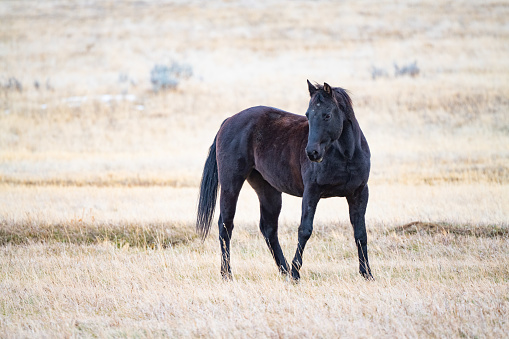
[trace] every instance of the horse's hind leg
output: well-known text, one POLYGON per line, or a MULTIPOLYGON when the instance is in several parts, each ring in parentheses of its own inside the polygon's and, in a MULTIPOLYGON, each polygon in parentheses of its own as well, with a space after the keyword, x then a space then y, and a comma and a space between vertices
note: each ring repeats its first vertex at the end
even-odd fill
POLYGON ((230 264, 230 240, 234 226, 233 221, 236 210, 236 206, 239 194, 245 179, 238 179, 236 180, 232 180, 227 184, 222 184, 220 192, 220 213, 218 225, 219 225, 219 238, 221 249, 221 274, 224 280, 231 280, 232 276, 230 264))
POLYGON ((260 203, 260 229, 271 252, 280 272, 286 275, 289 271, 289 267, 281 248, 278 238, 278 220, 282 205, 282 201, 281 192, 278 191, 263 178, 260 173, 255 170, 253 170, 247 179, 249 183, 257 193, 260 203))

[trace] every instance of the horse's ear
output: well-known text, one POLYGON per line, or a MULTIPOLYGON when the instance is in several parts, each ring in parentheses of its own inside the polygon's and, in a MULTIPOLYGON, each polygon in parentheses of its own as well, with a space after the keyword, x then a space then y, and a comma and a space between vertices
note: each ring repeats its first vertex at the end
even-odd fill
POLYGON ((332 95, 332 90, 330 86, 331 85, 329 85, 326 83, 324 83, 323 89, 328 95, 332 95))
POLYGON ((308 87, 310 95, 310 96, 314 96, 313 95, 317 90, 317 89, 313 84, 312 85, 308 79, 307 81, 308 87))

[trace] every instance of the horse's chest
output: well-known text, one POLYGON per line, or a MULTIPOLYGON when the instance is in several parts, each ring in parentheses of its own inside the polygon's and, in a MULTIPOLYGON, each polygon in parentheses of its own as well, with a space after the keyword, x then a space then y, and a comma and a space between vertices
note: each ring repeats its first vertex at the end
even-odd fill
POLYGON ((323 167, 317 172, 316 181, 318 185, 324 187, 323 197, 332 196, 345 196, 355 191, 358 187, 366 184, 369 174, 369 167, 368 165, 356 163, 345 162, 340 164, 330 164, 323 167))

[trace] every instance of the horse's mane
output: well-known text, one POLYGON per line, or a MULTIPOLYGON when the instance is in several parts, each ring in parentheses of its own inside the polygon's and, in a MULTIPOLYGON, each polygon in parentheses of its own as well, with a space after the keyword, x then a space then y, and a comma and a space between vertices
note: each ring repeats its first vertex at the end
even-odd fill
MULTIPOLYGON (((338 105, 347 115, 349 119, 354 121, 356 120, 354 111, 352 101, 349 95, 349 91, 340 87, 332 87, 334 99, 338 105)), ((314 86, 324 94, 326 93, 324 92, 323 85, 317 84, 314 86)))

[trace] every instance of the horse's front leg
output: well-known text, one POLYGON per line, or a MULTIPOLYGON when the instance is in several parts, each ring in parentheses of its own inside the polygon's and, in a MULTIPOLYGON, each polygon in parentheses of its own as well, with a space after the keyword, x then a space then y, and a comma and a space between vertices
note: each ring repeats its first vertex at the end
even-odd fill
POLYGON ((302 256, 305 246, 313 231, 313 222, 316 209, 321 194, 316 190, 306 189, 303 196, 302 207, 301 222, 298 231, 298 243, 295 255, 292 264, 291 274, 293 279, 296 280, 300 279, 299 271, 302 266, 302 256))
POLYGON ((359 264, 359 273, 368 280, 372 280, 373 278, 369 264, 367 248, 367 236, 365 222, 365 214, 369 195, 368 186, 366 185, 355 192, 352 196, 348 196, 347 199, 349 207, 350 220, 354 230, 354 236, 356 245, 358 250, 359 264))

